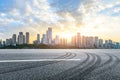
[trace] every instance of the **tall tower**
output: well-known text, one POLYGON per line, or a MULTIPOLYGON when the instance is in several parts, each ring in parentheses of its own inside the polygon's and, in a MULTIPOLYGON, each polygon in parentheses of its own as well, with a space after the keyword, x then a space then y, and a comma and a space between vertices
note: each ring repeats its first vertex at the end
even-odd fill
POLYGON ((26 42, 25 35, 23 35, 23 44, 27 43, 26 42))
POLYGON ((29 38, 29 32, 26 32, 26 44, 29 44, 29 40, 30 36, 29 38))
POLYGON ((40 34, 37 34, 37 44, 40 44, 40 34))
POLYGON ((103 39, 99 39, 99 48, 103 48, 103 39))
POLYGON ((0 39, 0 47, 2 47, 2 39, 0 39))
POLYGON ((24 37, 23 32, 19 32, 18 39, 18 44, 20 45, 24 43, 24 37))
POLYGON ((12 39, 12 44, 15 45, 16 45, 16 34, 13 34, 12 39))
POLYGON ((80 49, 81 45, 81 38, 80 33, 77 33, 77 47, 79 47, 80 49))
POLYGON ((94 41, 95 41, 94 43, 95 45, 94 44, 95 48, 98 48, 99 44, 99 40, 97 36, 95 38, 94 36, 94 41))
POLYGON ((71 45, 75 47, 76 47, 77 42, 76 39, 76 35, 72 37, 71 41, 71 45))
POLYGON ((81 44, 83 48, 86 48, 86 37, 84 36, 82 36, 82 43, 81 44))
POLYGON ((58 45, 59 43, 59 37, 60 36, 56 35, 55 40, 55 45, 58 45))
POLYGON ((47 42, 47 38, 45 37, 48 37, 44 34, 43 33, 42 40, 42 44, 46 44, 47 42))
POLYGON ((51 45, 52 43, 52 28, 48 28, 47 35, 46 33, 47 37, 47 41, 48 45, 51 45))

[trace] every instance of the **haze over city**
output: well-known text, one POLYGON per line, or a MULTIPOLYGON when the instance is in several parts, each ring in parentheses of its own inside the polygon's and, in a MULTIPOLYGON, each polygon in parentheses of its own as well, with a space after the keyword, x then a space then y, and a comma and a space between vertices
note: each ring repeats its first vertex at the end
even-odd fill
POLYGON ((76 34, 76 32, 80 32, 82 34, 80 35, 91 36, 97 36, 104 39, 111 39, 114 41, 120 41, 120 39, 118 36, 120 29, 120 23, 119 25, 120 17, 120 1, 118 0, 1 0, 0 3, 0 38, 6 39, 14 34, 18 34, 18 32, 28 32, 32 33, 31 36, 30 42, 32 43, 32 41, 36 39, 36 33, 43 34, 45 30, 49 27, 52 27, 53 29, 53 38, 57 34, 64 37, 71 37, 71 36, 76 34))

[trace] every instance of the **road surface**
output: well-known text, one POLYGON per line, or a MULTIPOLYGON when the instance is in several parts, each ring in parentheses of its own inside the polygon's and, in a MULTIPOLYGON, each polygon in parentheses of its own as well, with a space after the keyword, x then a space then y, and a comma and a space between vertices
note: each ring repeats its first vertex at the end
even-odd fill
POLYGON ((19 50, 0 50, 0 80, 120 80, 120 50, 108 49, 110 50, 104 49, 57 49, 35 49, 37 50, 31 49, 23 49, 19 50))

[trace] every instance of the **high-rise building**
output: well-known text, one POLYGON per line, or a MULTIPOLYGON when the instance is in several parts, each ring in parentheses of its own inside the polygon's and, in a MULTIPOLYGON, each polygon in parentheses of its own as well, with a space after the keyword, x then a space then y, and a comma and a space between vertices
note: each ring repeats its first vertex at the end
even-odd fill
POLYGON ((95 37, 94 38, 95 43, 94 41, 94 47, 97 48, 99 47, 99 40, 97 36, 95 37))
POLYGON ((86 48, 90 47, 89 46, 89 37, 86 37, 86 48))
POLYGON ((29 35, 30 36, 28 31, 27 33, 26 31, 26 44, 29 44, 29 37, 30 39, 29 35))
POLYGON ((49 33, 48 35, 48 29, 46 32, 46 42, 48 45, 48 37, 49 33))
POLYGON ((16 34, 13 34, 12 39, 12 44, 15 45, 16 45, 17 41, 16 43, 16 34))
POLYGON ((40 34, 37 34, 37 39, 32 43, 36 44, 40 44, 40 34))
POLYGON ((82 36, 82 40, 81 45, 83 48, 86 48, 86 37, 84 36, 82 36))
POLYGON ((47 39, 46 34, 43 34, 42 39, 42 44, 47 44, 47 39))
POLYGON ((74 48, 75 46, 76 48, 77 44, 76 36, 73 36, 71 40, 71 44, 74 48))
POLYGON ((46 33, 47 40, 47 44, 50 45, 52 44, 52 28, 48 28, 48 31, 46 33))
POLYGON ((109 43, 108 44, 108 48, 112 48, 113 46, 113 41, 109 39, 108 41, 109 43))
POLYGON ((26 44, 25 34, 24 36, 23 34, 23 44, 26 44))
POLYGON ((119 49, 119 44, 120 46, 119 42, 116 42, 115 45, 115 49, 119 49))
POLYGON ((6 39, 6 46, 12 45, 12 38, 8 39, 6 39))
POLYGON ((5 46, 6 42, 4 40, 3 42, 3 46, 5 46))
POLYGON ((23 34, 23 32, 19 32, 18 39, 18 43, 19 45, 24 44, 24 38, 25 38, 23 34))
POLYGON ((37 34, 37 43, 40 44, 40 34, 37 34))
POLYGON ((58 45, 59 43, 59 37, 60 36, 56 35, 54 43, 56 44, 54 45, 58 45))
POLYGON ((77 38, 76 36, 77 40, 77 47, 79 47, 80 49, 81 45, 81 38, 80 33, 77 33, 77 38))
POLYGON ((93 37, 89 37, 89 41, 90 45, 89 43, 90 47, 90 48, 94 48, 94 38, 93 37))
POLYGON ((109 48, 109 41, 107 40, 105 40, 104 48, 107 48, 105 49, 109 48))
POLYGON ((60 38, 60 45, 65 46, 67 46, 67 39, 63 38, 60 38))
POLYGON ((2 47, 2 38, 0 41, 0 47, 2 47))
POLYGON ((103 39, 99 39, 99 48, 103 48, 103 39))
POLYGON ((6 46, 10 45, 10 40, 8 39, 6 39, 6 45, 5 43, 6 46))

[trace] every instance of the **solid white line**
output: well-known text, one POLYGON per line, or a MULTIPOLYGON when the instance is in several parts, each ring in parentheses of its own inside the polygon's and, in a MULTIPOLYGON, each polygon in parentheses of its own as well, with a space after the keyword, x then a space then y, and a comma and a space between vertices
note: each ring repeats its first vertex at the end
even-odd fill
POLYGON ((13 62, 34 62, 47 61, 80 61, 82 59, 39 59, 35 60, 36 59, 32 60, 0 60, 0 63, 13 62))

